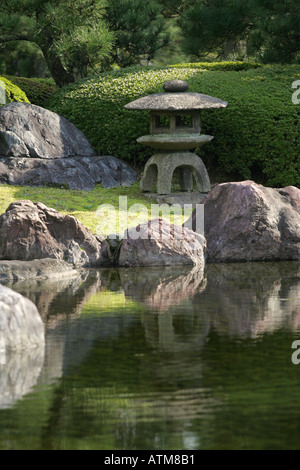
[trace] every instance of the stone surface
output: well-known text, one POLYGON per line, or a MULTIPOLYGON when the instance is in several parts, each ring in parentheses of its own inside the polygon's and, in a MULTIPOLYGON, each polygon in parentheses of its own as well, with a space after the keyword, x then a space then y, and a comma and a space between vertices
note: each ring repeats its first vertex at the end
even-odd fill
POLYGON ((44 344, 44 326, 40 315, 35 305, 28 299, 7 287, 0 285, 0 350, 2 353, 2 364, 3 362, 3 354, 7 351, 18 351, 38 347, 44 344))
POLYGON ((149 110, 172 111, 181 111, 203 109, 214 109, 227 107, 228 103, 218 98, 203 94, 189 92, 185 93, 179 92, 176 93, 172 92, 170 93, 159 93, 146 96, 125 105, 125 108, 131 110, 149 110))
POLYGON ((49 159, 76 156, 89 156, 96 155, 89 142, 82 132, 73 124, 62 116, 35 105, 24 103, 13 102, 2 107, 0 111, 0 155, 7 157, 24 157, 49 159))
POLYGON ((171 80, 167 81, 163 84, 163 87, 164 91, 169 92, 184 92, 188 90, 189 86, 188 82, 181 80, 177 80, 179 79, 175 80, 171 80))
POLYGON ((194 191, 196 192, 190 192, 174 193, 166 195, 159 195, 156 193, 149 193, 145 192, 144 197, 155 200, 159 204, 169 204, 167 205, 179 204, 183 209, 185 205, 191 205, 194 209, 197 204, 202 204, 207 196, 207 193, 201 193, 194 191))
POLYGON ((171 194, 172 179, 175 169, 179 168, 180 184, 182 191, 193 191, 193 175, 196 182, 197 188, 199 192, 206 192, 210 191, 210 180, 205 166, 200 157, 190 152, 174 152, 170 153, 158 153, 154 155, 147 161, 140 184, 141 190, 151 192, 157 179, 157 194, 171 194))
POLYGON ((69 264, 62 260, 54 259, 45 259, 29 261, 12 260, 0 261, 0 282, 9 280, 16 281, 20 281, 28 279, 40 280, 53 279, 59 280, 77 276, 78 272, 69 264))
POLYGON ((90 157, 78 157, 55 159, 27 158, 0 158, 0 183, 5 183, 14 185, 43 186, 47 185, 60 186, 64 185, 71 189, 82 190, 92 190, 95 184, 99 183, 106 188, 129 185, 136 181, 136 172, 128 165, 120 160, 112 156, 94 156, 90 157))
MULTIPOLYGON (((291 186, 280 189, 268 188, 250 181, 225 183, 215 186, 204 201, 204 219, 205 235, 207 242, 207 260, 212 262, 233 261, 293 260, 300 260, 300 189, 291 186)), ((191 226, 195 228, 194 213, 191 226)))
POLYGON ((92 190, 96 182, 106 188, 129 185, 136 181, 136 172, 125 163, 112 156, 97 156, 88 140, 76 126, 62 116, 35 105, 14 102, 0 108, 0 182, 14 185, 47 186, 62 186, 78 190, 92 190))
POLYGON ((97 266, 101 264, 101 241, 96 237, 75 218, 61 213, 40 203, 35 203, 26 200, 12 203, 8 208, 5 213, 0 216, 0 259, 5 260, 19 260, 30 261, 35 259, 52 258, 63 260, 77 267, 84 266, 97 266))
POLYGON ((187 134, 180 133, 176 134, 152 134, 141 137, 137 139, 137 142, 151 147, 155 149, 180 151, 183 150, 191 150, 201 146, 209 142, 213 139, 213 136, 206 135, 202 134, 201 135, 197 134, 189 133, 187 134))
POLYGON ((193 265, 204 266, 204 256, 206 243, 204 237, 186 228, 181 227, 174 224, 170 224, 162 218, 158 218, 129 229, 125 232, 123 241, 120 249, 119 266, 123 267, 138 266, 162 266, 193 265))

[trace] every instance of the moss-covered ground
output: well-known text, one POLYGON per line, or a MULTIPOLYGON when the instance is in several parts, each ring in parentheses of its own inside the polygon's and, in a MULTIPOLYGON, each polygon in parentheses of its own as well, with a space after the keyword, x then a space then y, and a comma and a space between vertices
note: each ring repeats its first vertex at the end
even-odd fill
MULTIPOLYGON (((71 190, 62 188, 42 187, 15 186, 3 184, 0 185, 0 214, 4 213, 11 203, 18 200, 29 200, 33 202, 40 202, 65 214, 71 215, 75 217, 94 233, 102 236, 106 236, 112 233, 122 233, 128 227, 133 227, 152 218, 151 215, 151 206, 156 201, 150 200, 143 195, 139 187, 139 182, 127 187, 121 187, 106 189, 97 184, 92 191, 85 191, 71 190)), ((182 214, 177 214, 170 217, 170 221, 181 225, 192 212, 186 211, 182 214)), ((163 216, 168 220, 168 210, 163 216)))

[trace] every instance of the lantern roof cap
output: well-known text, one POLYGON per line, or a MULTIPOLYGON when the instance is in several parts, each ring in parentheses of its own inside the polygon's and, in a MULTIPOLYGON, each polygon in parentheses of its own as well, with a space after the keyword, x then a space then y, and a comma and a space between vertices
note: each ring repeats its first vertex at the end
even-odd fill
POLYGON ((203 94, 192 92, 185 92, 188 88, 188 83, 180 80, 171 80, 164 83, 163 87, 166 91, 163 93, 157 93, 140 98, 125 105, 125 108, 131 110, 142 110, 165 111, 188 111, 206 109, 210 109, 223 108, 227 107, 228 103, 218 98, 203 94))

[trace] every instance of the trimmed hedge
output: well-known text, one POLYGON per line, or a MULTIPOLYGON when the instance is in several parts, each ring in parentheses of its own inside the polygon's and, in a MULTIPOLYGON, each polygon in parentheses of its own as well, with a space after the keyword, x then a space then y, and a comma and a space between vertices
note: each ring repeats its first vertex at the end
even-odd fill
POLYGON ((133 164, 144 163, 154 151, 137 143, 136 138, 149 133, 149 111, 130 111, 123 108, 125 104, 142 96, 163 91, 162 84, 167 80, 177 78, 189 80, 189 91, 207 94, 226 100, 229 104, 227 108, 215 110, 204 110, 202 114, 203 132, 214 136, 214 140, 197 152, 203 159, 210 173, 222 171, 222 179, 251 179, 272 186, 300 185, 300 165, 299 150, 300 128, 299 120, 300 106, 292 104, 292 83, 300 77, 298 66, 280 66, 276 65, 241 71, 201 71, 195 68, 186 67, 180 68, 129 68, 107 73, 100 76, 87 79, 59 90, 50 97, 47 107, 73 121, 88 137, 99 155, 112 154, 133 164))
POLYGON ((169 66, 172 68, 195 68, 203 70, 209 70, 214 71, 212 70, 231 71, 238 71, 261 67, 263 65, 255 62, 231 61, 225 61, 223 62, 204 62, 186 63, 176 64, 169 66))
MULTIPOLYGON (((27 97, 25 92, 16 85, 6 78, 7 77, 0 76, 0 81, 4 83, 5 84, 5 88, 6 102, 21 102, 30 103, 29 99, 27 97)), ((0 102, 0 106, 4 104, 3 103, 1 104, 0 102)))
POLYGON ((39 106, 44 107, 46 102, 49 98, 58 88, 53 79, 29 78, 13 76, 7 76, 8 79, 16 85, 20 87, 26 94, 31 103, 39 106))

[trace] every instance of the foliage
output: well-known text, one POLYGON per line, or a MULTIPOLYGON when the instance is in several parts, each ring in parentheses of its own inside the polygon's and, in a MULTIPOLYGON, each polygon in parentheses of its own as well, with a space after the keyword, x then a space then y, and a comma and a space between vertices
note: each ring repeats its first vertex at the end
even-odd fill
MULTIPOLYGON (((20 48, 18 41, 36 44, 32 53, 36 56, 38 46, 43 55, 49 70, 58 86, 62 86, 87 76, 92 71, 108 69, 113 64, 121 67, 138 63, 142 60, 150 61, 158 50, 163 48, 168 43, 167 23, 162 13, 163 7, 155 0, 148 1, 138 0, 77 0, 52 0, 45 2, 41 0, 3 0, 0 5, 0 67, 1 65, 1 49, 4 53, 12 48, 12 53, 20 48)), ((1 68, 6 73, 6 61, 1 68)), ((7 73, 16 73, 10 69, 7 73)), ((22 46, 27 50, 29 46, 22 46)))
MULTIPOLYGON (((29 101, 24 91, 11 81, 8 78, 0 76, 0 97, 2 94, 4 88, 5 92, 5 101, 8 102, 22 102, 29 103, 29 101)), ((6 104, 5 103, 1 103, 1 99, 0 102, 0 106, 4 104, 6 104)))
POLYGON ((57 90, 57 87, 52 79, 46 79, 30 78, 11 76, 6 77, 13 83, 21 88, 26 94, 30 102, 33 104, 43 107, 51 95, 55 91, 57 90))
POLYGON ((34 43, 26 41, 13 41, 0 44, 0 75, 14 75, 22 77, 46 77, 50 76, 44 57, 39 47, 34 43))
POLYGON ((170 65, 171 68, 189 68, 205 70, 214 70, 227 71, 232 70, 236 71, 245 70, 261 67, 261 63, 246 61, 223 61, 221 62, 199 62, 185 63, 170 65))
POLYGON ((299 0, 276 0, 271 2, 270 0, 257 0, 254 2, 256 10, 256 22, 249 38, 249 44, 251 52, 256 51, 263 62, 268 63, 274 62, 279 63, 286 63, 299 62, 300 58, 300 7, 299 0))
POLYGON ((298 0, 289 0, 285 1, 279 0, 209 0, 188 0, 180 15, 179 22, 183 35, 183 48, 189 53, 196 57, 200 58, 210 52, 217 51, 219 57, 227 58, 229 53, 245 55, 247 53, 255 56, 265 62, 291 63, 299 60, 300 48, 299 36, 300 32, 300 6, 298 0), (244 49, 241 44, 246 45, 244 49))
POLYGON ((48 104, 50 108, 74 122, 89 138, 99 154, 111 154, 135 164, 140 163, 144 164, 153 151, 137 143, 136 138, 149 133, 149 111, 131 111, 124 109, 124 105, 141 96, 163 91, 162 84, 169 79, 180 78, 189 81, 189 91, 199 92, 220 98, 229 102, 228 108, 219 110, 206 110, 202 111, 203 133, 215 136, 213 141, 205 146, 199 153, 211 173, 217 170, 226 178, 253 179, 273 186, 300 185, 299 132, 300 107, 292 103, 292 82, 300 78, 297 66, 266 66, 238 72, 232 71, 202 71, 197 68, 142 68, 136 67, 108 73, 65 87, 52 95, 48 104))
POLYGON ((93 66, 106 57, 109 52, 113 38, 102 18, 105 0, 78 0, 74 1, 68 0, 50 0, 46 2, 42 0, 2 0, 0 7, 0 44, 5 44, 14 41, 26 41, 35 43, 40 47, 52 76, 59 86, 67 83, 74 82, 76 78, 86 76, 88 66, 93 66))
POLYGON ((236 43, 245 37, 247 33, 252 10, 252 1, 240 0, 233 1, 229 0, 211 0, 209 3, 204 0, 197 1, 191 0, 188 8, 186 8, 180 16, 179 23, 183 33, 183 48, 196 57, 201 57, 203 54, 217 50, 220 56, 225 58, 224 41, 232 41, 236 43))
POLYGON ((168 42, 168 35, 166 31, 166 23, 164 18, 161 13, 163 9, 156 0, 151 0, 146 2, 143 0, 110 0, 105 10, 104 18, 108 25, 109 30, 114 33, 115 39, 109 59, 109 63, 114 63, 119 66, 124 67, 139 63, 142 59, 148 62, 155 56, 156 52, 166 46, 168 42))

